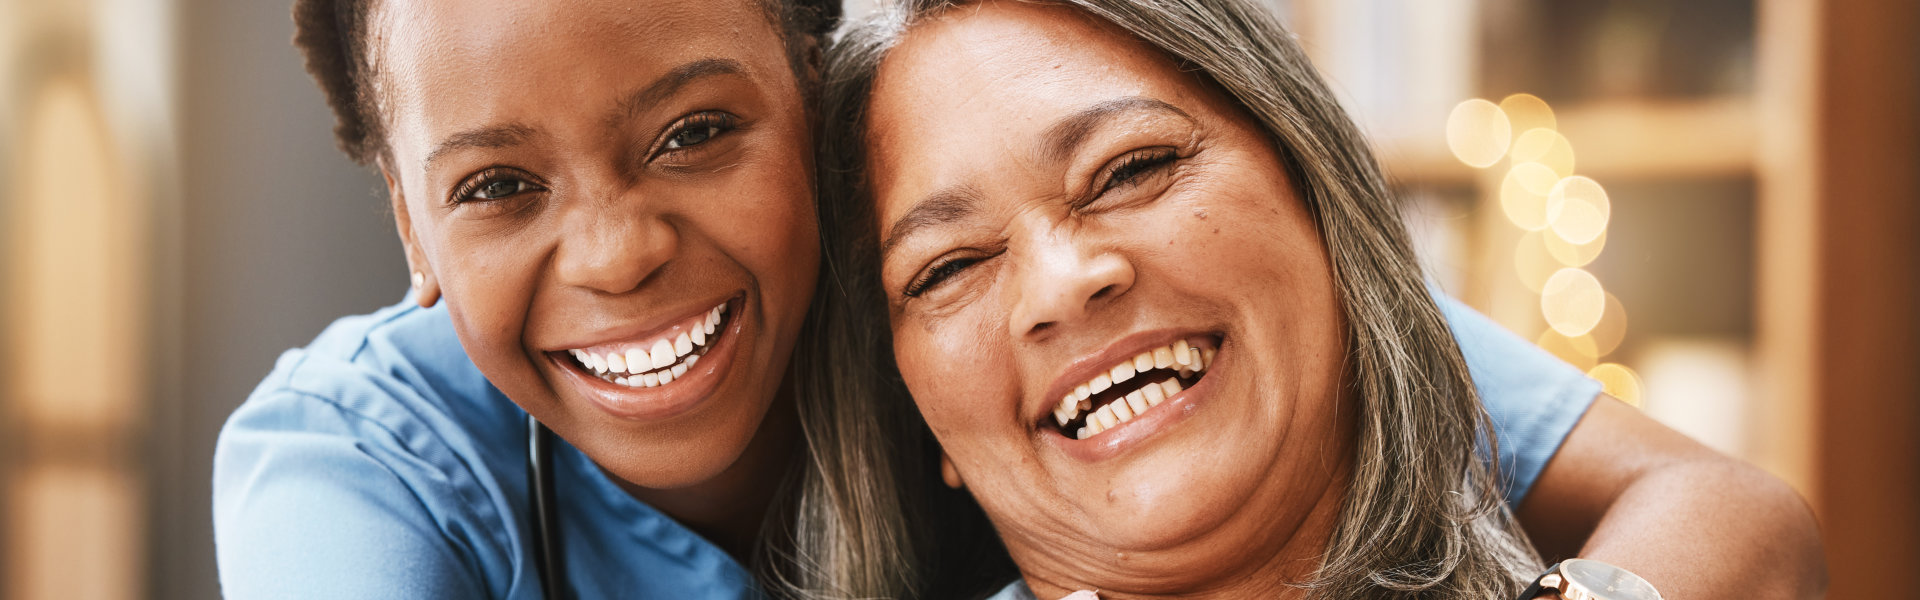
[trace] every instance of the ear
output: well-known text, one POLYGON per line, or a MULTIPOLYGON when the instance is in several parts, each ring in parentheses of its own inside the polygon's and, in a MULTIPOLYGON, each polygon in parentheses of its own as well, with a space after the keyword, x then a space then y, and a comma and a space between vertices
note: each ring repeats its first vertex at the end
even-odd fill
POLYGON ((951 488, 956 489, 964 489, 964 483, 961 477, 949 455, 943 449, 940 456, 941 472, 943 482, 951 488))
POLYGON ((423 308, 429 308, 436 304, 440 296, 438 282, 418 243, 410 218, 403 188, 384 162, 380 160, 380 168, 388 191, 397 230, 403 245, 410 272, 411 286, 414 292, 416 302, 423 308))

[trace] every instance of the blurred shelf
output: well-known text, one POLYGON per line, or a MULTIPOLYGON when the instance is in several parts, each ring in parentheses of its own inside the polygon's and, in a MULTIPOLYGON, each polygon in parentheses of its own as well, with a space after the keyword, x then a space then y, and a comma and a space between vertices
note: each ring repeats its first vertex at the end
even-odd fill
MULTIPOLYGON (((1737 176, 1753 173, 1756 161, 1757 131, 1756 114, 1750 99, 1743 97, 1682 101, 1643 100, 1598 102, 1566 107, 1557 111, 1558 129, 1568 140, 1575 152, 1577 173, 1598 178, 1651 178, 1737 176)), ((1429 134, 1376 141, 1383 162, 1396 183, 1418 185, 1471 185, 1486 177, 1497 177, 1504 163, 1483 171, 1463 165, 1452 156, 1442 136, 1429 134)))

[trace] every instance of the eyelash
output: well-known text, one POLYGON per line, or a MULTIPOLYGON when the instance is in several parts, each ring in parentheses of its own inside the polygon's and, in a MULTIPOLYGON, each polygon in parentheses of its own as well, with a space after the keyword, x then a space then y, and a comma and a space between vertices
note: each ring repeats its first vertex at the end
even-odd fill
POLYGON ((532 181, 531 177, 515 169, 497 167, 486 169, 470 177, 455 188, 451 196, 451 204, 460 205, 472 202, 489 202, 508 199, 519 195, 545 190, 540 185, 532 181), (521 182, 522 186, 511 193, 498 197, 484 198, 476 197, 483 190, 492 184, 511 181, 521 182))
POLYGON ((917 298, 932 288, 984 259, 980 257, 960 257, 938 261, 925 270, 923 274, 908 284, 902 292, 904 296, 911 298, 917 298))
POLYGON ((1131 153, 1106 171, 1105 178, 1099 193, 1104 193, 1120 187, 1132 185, 1138 182, 1140 177, 1168 166, 1178 157, 1172 148, 1150 148, 1131 153))
POLYGON ((671 126, 659 147, 658 154, 664 155, 688 152, 739 128, 739 118, 723 111, 703 111, 685 117, 671 126), (694 132, 704 132, 706 136, 695 141, 674 147, 682 136, 694 132))

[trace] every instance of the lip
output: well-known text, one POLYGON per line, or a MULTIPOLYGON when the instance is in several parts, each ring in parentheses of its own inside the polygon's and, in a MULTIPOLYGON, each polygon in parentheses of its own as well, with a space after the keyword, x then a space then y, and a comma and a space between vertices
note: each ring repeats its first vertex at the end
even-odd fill
POLYGON ((1069 455, 1085 461, 1097 461, 1116 455, 1189 415, 1212 390, 1225 349, 1224 336, 1220 332, 1190 329, 1157 329, 1130 334, 1115 341, 1099 352, 1073 360, 1049 388, 1039 405, 1029 417, 1036 434, 1069 455), (1106 371, 1123 360, 1182 339, 1204 341, 1193 346, 1214 349, 1217 353, 1206 374, 1190 387, 1171 397, 1157 408, 1084 440, 1075 439, 1060 433, 1051 414, 1059 400, 1079 385, 1106 371))
POLYGON ((1171 397, 1148 412, 1084 440, 1076 439, 1063 435, 1056 428, 1042 427, 1038 433, 1042 440, 1070 458, 1084 462, 1097 462, 1113 458, 1147 442, 1151 438, 1171 428, 1190 417, 1211 397, 1220 367, 1228 361, 1229 351, 1223 343, 1205 376, 1192 386, 1171 397))
MULTIPOLYGON (((548 361, 564 373, 568 384, 598 408, 616 418, 632 421, 659 421, 673 418, 690 412, 713 394, 734 362, 739 337, 747 321, 744 317, 745 301, 743 293, 726 300, 728 314, 734 315, 716 335, 720 338, 684 376, 675 378, 674 384, 650 388, 621 386, 593 375, 578 366, 565 349, 545 351, 548 361)), ((630 334, 604 335, 597 341, 567 348, 580 348, 632 339, 641 339, 670 330, 674 325, 656 326, 630 334)), ((677 324, 689 320, 720 302, 704 303, 705 308, 685 314, 666 323, 677 324)))
POLYGON ((1160 329, 1140 332, 1125 336, 1111 343, 1104 349, 1094 354, 1074 359, 1049 387, 1043 398, 1050 399, 1042 401, 1029 416, 1036 427, 1046 428, 1044 424, 1052 422, 1050 412, 1064 396, 1081 384, 1117 365, 1120 361, 1174 342, 1181 339, 1205 338, 1211 340, 1220 339, 1219 333, 1189 329, 1160 329))

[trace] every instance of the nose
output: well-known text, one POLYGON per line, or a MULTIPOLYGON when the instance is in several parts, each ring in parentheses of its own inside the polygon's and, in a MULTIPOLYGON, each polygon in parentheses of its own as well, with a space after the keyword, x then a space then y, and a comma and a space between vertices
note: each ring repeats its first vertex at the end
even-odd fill
POLYGON ((649 208, 643 199, 629 195, 598 202, 582 202, 563 219, 555 261, 557 276, 563 284, 609 294, 620 294, 634 290, 672 258, 678 246, 677 232, 671 223, 649 208))
POLYGON ((1054 233, 1032 247, 1032 261, 1017 270, 1016 298, 1009 325, 1011 333, 1019 338, 1041 335, 1059 325, 1083 319, 1088 313, 1126 293, 1134 282, 1136 274, 1131 262, 1118 252, 1085 248, 1077 244, 1066 234, 1054 233))

